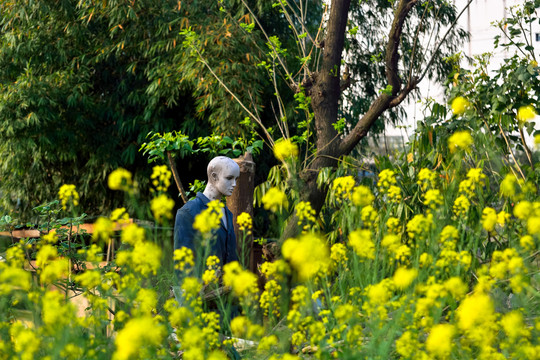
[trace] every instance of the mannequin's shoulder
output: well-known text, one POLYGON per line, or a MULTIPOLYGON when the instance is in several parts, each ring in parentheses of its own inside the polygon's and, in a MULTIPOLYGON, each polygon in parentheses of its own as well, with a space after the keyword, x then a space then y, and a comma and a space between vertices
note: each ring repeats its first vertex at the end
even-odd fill
POLYGON ((196 215, 205 208, 204 204, 200 199, 196 198, 191 200, 190 200, 179 209, 177 213, 180 214, 191 214, 189 215, 194 216, 196 215))

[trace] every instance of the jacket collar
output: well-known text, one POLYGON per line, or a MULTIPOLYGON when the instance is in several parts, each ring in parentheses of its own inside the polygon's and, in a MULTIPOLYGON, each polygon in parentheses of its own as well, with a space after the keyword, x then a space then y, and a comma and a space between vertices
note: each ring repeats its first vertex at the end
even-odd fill
POLYGON ((206 205, 211 201, 201 192, 197 192, 196 197, 197 198, 205 205, 206 205))

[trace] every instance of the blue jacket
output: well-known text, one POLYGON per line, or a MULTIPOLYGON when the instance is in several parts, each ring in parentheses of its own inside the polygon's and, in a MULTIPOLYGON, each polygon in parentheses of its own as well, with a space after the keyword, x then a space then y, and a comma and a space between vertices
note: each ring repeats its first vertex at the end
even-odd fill
POLYGON ((222 221, 218 230, 214 232, 214 241, 210 242, 210 249, 201 249, 200 238, 196 238, 197 233, 193 228, 194 217, 207 208, 207 204, 211 201, 201 192, 196 194, 196 198, 187 202, 184 206, 177 211, 174 229, 174 250, 178 249, 182 247, 187 247, 191 249, 196 257, 204 254, 217 256, 220 260, 220 266, 233 261, 238 261, 237 248, 233 222, 233 216, 230 210, 225 206, 225 211, 227 223, 226 229, 222 221))

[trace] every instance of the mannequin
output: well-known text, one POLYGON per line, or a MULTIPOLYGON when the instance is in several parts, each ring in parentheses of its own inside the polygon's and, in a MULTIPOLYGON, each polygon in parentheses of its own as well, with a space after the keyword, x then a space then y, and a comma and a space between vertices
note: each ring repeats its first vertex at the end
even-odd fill
POLYGON ((222 210, 222 219, 220 227, 215 233, 215 240, 207 245, 209 249, 202 249, 202 244, 197 242, 196 237, 196 232, 193 228, 193 223, 196 215, 206 209, 209 202, 215 200, 221 200, 223 196, 230 196, 236 186, 236 182, 240 174, 239 166, 231 159, 223 156, 219 156, 212 159, 209 163, 207 168, 208 182, 205 190, 201 193, 197 193, 196 198, 187 202, 184 206, 177 211, 174 230, 174 248, 188 247, 192 250, 197 260, 197 254, 205 254, 217 256, 220 260, 220 265, 222 266, 229 262, 238 261, 238 257, 236 247, 236 240, 233 223, 233 216, 229 209, 225 206, 222 210))

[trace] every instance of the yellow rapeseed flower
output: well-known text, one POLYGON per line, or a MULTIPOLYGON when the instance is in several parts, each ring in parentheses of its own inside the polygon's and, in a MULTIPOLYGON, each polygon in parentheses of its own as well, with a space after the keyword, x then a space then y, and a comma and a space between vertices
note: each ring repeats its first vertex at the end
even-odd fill
POLYGON ((466 151, 469 151, 473 143, 472 137, 469 131, 458 131, 448 138, 448 144, 449 148, 452 153, 457 151, 458 149, 466 151))
POLYGON ((395 176, 396 175, 394 171, 389 169, 384 169, 378 174, 379 179, 377 183, 377 185, 381 191, 381 192, 385 193, 392 185, 396 185, 397 183, 395 176))
POLYGON ((262 198, 262 202, 265 209, 270 211, 275 212, 282 209, 282 208, 287 206, 288 204, 287 198, 284 192, 279 189, 275 187, 271 187, 265 194, 262 198))
POLYGON ((331 246, 331 254, 330 256, 335 266, 341 265, 342 267, 346 266, 346 262, 348 261, 347 250, 344 244, 340 243, 337 243, 331 246))
POLYGON ((424 202, 430 209, 434 210, 441 206, 443 203, 443 198, 441 193, 439 189, 429 189, 424 195, 424 202))
POLYGON ((108 185, 111 190, 115 190, 130 191, 133 185, 132 174, 127 170, 122 168, 118 168, 111 173, 108 178, 108 185))
POLYGON ((425 191, 430 187, 434 187, 435 186, 436 178, 436 173, 426 168, 422 168, 418 173, 418 177, 417 184, 421 186, 422 190, 425 191))
POLYGON ((129 215, 125 207, 121 207, 123 208, 118 208, 112 211, 110 217, 110 219, 113 223, 124 224, 128 223, 129 217, 129 215))
POLYGON ((396 287, 400 289, 405 289, 411 285, 416 278, 418 274, 418 270, 413 268, 409 269, 403 267, 399 267, 395 272, 393 278, 393 282, 396 287))
POLYGON ((515 217, 521 220, 525 220, 531 215, 533 210, 533 206, 531 202, 527 201, 520 201, 514 208, 513 213, 515 217))
POLYGON ((274 155, 278 160, 283 161, 290 158, 297 158, 299 151, 297 145, 293 143, 290 139, 283 139, 276 142, 273 149, 274 155))
POLYGON ((241 299, 257 293, 258 291, 258 283, 257 276, 251 272, 242 268, 239 262, 235 261, 228 263, 223 266, 223 284, 232 288, 234 294, 241 299))
MULTIPOLYGON (((12 325, 8 327, 10 335, 14 345, 13 350, 18 353, 21 359, 25 360, 29 360, 34 359, 34 353, 40 349, 41 337, 37 335, 35 331, 30 328, 28 328, 19 321, 15 321, 12 325)), ((6 359, 8 358, 6 355, 6 359)))
POLYGON ((355 179, 351 176, 345 176, 341 177, 335 178, 332 184, 332 190, 334 191, 335 195, 338 200, 345 200, 350 198, 353 189, 355 185, 355 179))
POLYGON ((41 237, 44 242, 49 244, 53 244, 57 243, 58 239, 58 235, 55 228, 48 233, 41 236, 43 237, 41 237))
POLYGON ((517 181, 516 176, 509 172, 501 182, 500 185, 500 195, 506 197, 512 198, 516 193, 516 187, 517 181))
POLYGON ((15 290, 29 291, 31 287, 32 281, 31 273, 21 268, 7 266, 1 266, 5 264, 0 263, 0 295, 8 294, 15 290))
POLYGON ((515 310, 508 313, 503 316, 500 322, 505 332, 513 341, 517 341, 521 338, 525 338, 529 337, 530 333, 526 327, 524 321, 522 313, 518 310, 515 310))
POLYGON ((324 240, 315 234, 311 233, 302 235, 299 239, 292 238, 285 241, 282 247, 282 253, 284 258, 288 260, 297 273, 300 281, 304 281, 312 278, 320 272, 328 271, 327 270, 331 263, 328 249, 324 240))
POLYGON ((175 269, 182 271, 184 271, 194 266, 194 256, 193 252, 190 248, 184 247, 179 248, 181 249, 175 249, 173 255, 173 259, 175 262, 175 269))
POLYGON ((529 105, 525 106, 521 106, 518 110, 517 114, 517 118, 520 123, 523 123, 528 121, 534 119, 536 115, 536 111, 532 105, 529 105))
POLYGON ((237 223, 239 226, 239 230, 242 231, 247 231, 248 234, 251 233, 252 225, 252 220, 251 216, 247 213, 246 212, 242 212, 237 218, 237 223))
POLYGON ((464 195, 460 195, 454 202, 453 209, 454 214, 459 218, 465 218, 467 215, 470 207, 470 203, 469 199, 465 196, 464 195))
POLYGON ((375 245, 372 240, 372 235, 370 230, 360 229, 362 230, 355 230, 349 234, 349 244, 353 249, 358 256, 362 258, 373 259, 375 258, 375 245))
POLYGON ((75 281, 76 281, 81 284, 82 287, 90 290, 96 287, 101 284, 101 275, 99 271, 93 270, 88 270, 76 276, 75 277, 75 281))
POLYGON ((444 282, 444 286, 449 293, 451 294, 454 299, 459 300, 463 298, 466 294, 468 291, 468 286, 464 283, 462 279, 458 277, 452 277, 450 278, 444 282))
POLYGON ((496 212, 493 208, 487 207, 483 210, 482 215, 482 217, 481 222, 483 227, 486 231, 491 232, 493 231, 497 222, 497 214, 496 212))
POLYGON ((62 209, 65 210, 67 209, 67 204, 72 202, 73 206, 77 206, 79 203, 79 194, 77 193, 75 185, 69 184, 65 184, 60 187, 58 194, 60 201, 61 199, 62 209))
POLYGON ((208 234, 215 230, 219 228, 222 216, 222 210, 225 206, 218 200, 214 200, 207 203, 207 208, 197 215, 195 217, 193 225, 193 228, 198 231, 202 234, 208 234))
POLYGON ((453 100, 451 106, 452 110, 455 115, 460 115, 464 113, 468 108, 470 105, 469 101, 463 97, 459 96, 454 99, 453 100))
POLYGON ((316 217, 315 219, 316 212, 311 206, 310 202, 309 202, 302 201, 297 204, 296 209, 296 213, 298 220, 298 225, 300 226, 304 220, 306 221, 306 225, 304 227, 305 232, 309 229, 309 225, 314 224, 316 221, 316 217))
POLYGON ((153 167, 153 172, 151 176, 151 180, 152 184, 156 191, 161 192, 165 192, 171 184, 170 179, 172 174, 166 165, 162 165, 153 167))
POLYGON ((371 191, 368 187, 363 185, 360 185, 353 188, 352 194, 351 198, 354 205, 363 207, 366 206, 371 205, 374 200, 374 196, 371 191))
POLYGON ((445 359, 449 357, 452 349, 452 339, 455 335, 456 331, 453 325, 449 324, 437 324, 432 328, 430 333, 426 341, 426 348, 429 352, 437 357, 445 359))
POLYGON ((134 318, 128 321, 124 328, 117 333, 115 341, 116 349, 113 355, 113 360, 127 360, 136 357, 140 357, 142 358, 145 353, 149 358, 148 347, 159 347, 166 333, 166 329, 156 320, 158 319, 147 316, 138 318, 134 318))
POLYGON ((161 194, 151 200, 150 204, 151 210, 155 219, 159 223, 163 223, 164 219, 172 219, 172 211, 175 205, 174 200, 170 199, 167 195, 161 194))
POLYGON ((465 298, 457 309, 458 323, 459 328, 465 331, 471 330, 475 327, 494 321, 495 317, 494 309, 494 305, 489 295, 481 293, 475 293, 465 298))
POLYGON ((94 224, 94 230, 92 238, 96 241, 102 241, 107 242, 114 233, 113 226, 113 222, 107 218, 99 217, 94 224))
POLYGON ((540 233, 540 216, 530 216, 527 221, 527 228, 528 234, 533 235, 539 235, 540 233))

